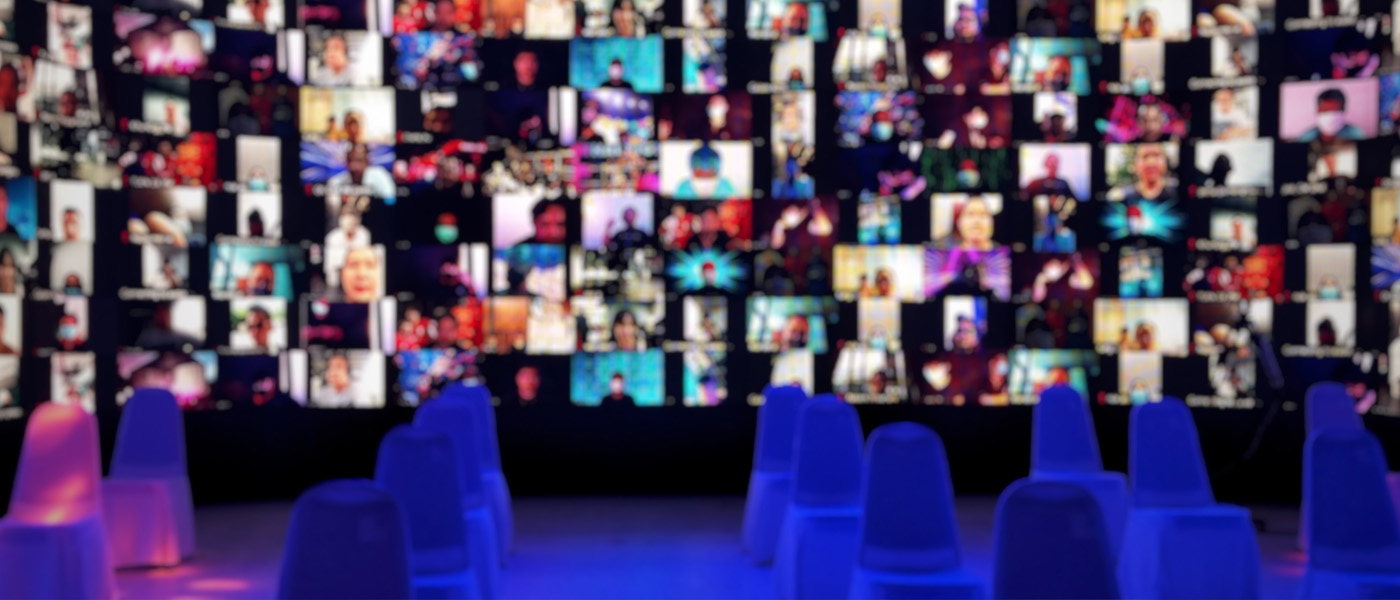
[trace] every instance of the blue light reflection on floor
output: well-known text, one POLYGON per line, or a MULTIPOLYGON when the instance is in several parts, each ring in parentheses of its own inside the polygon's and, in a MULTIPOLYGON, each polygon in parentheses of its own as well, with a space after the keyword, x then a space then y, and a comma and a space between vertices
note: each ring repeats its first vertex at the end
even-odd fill
MULTIPOLYGON (((771 597, 772 585, 769 569, 751 566, 738 548, 743 498, 723 497, 561 497, 516 499, 517 538, 515 551, 503 575, 502 598, 527 600, 536 599, 758 599, 771 597)), ((237 600, 275 597, 279 555, 291 506, 290 502, 210 506, 197 509, 199 557, 175 569, 120 570, 118 580, 122 598, 237 600)), ((1255 509, 1272 529, 1259 537, 1264 567, 1262 598, 1294 597, 1303 566, 1303 555, 1294 550, 1297 509, 1255 509)), ((959 498, 958 505, 964 561, 973 573, 989 576, 994 497, 959 498)))

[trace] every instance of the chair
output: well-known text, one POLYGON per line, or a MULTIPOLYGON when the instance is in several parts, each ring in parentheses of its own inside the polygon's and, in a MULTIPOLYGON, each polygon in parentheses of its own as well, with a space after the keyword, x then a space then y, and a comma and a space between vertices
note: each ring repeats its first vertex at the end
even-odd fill
POLYGON ((1131 479, 1133 505, 1129 512, 1117 574, 1124 597, 1147 599, 1256 599, 1260 592, 1260 558, 1255 529, 1248 509, 1215 503, 1191 410, 1178 399, 1167 397, 1159 403, 1136 405, 1130 414, 1129 439, 1129 475, 1131 479))
POLYGON ((759 408, 753 467, 751 471, 742 526, 742 546, 755 564, 768 564, 773 560, 779 534, 791 492, 793 441, 799 407, 807 398, 801 387, 793 385, 783 386, 768 385, 764 390, 764 402, 759 408))
POLYGON ((953 504, 953 491, 944 446, 935 432, 919 424, 902 422, 882 426, 874 431, 867 442, 857 561, 850 594, 851 599, 892 599, 896 598, 969 599, 986 597, 986 582, 962 569, 958 533, 953 504))
POLYGON ((1054 481, 1074 483, 1086 488, 1098 500, 1115 556, 1121 540, 1127 512, 1128 494, 1126 478, 1121 472, 1104 471, 1092 419, 1087 403, 1073 388, 1066 386, 1054 386, 1045 390, 1033 410, 1032 457, 1031 479, 1038 481, 1054 481))
POLYGON ((109 475, 103 483, 105 519, 115 567, 174 566, 194 555, 195 548, 194 512, 186 464, 183 415, 173 395, 167 389, 143 388, 135 391, 123 408, 109 475))
POLYGON ((402 510, 407 525, 415 598, 478 598, 481 594, 477 576, 473 569, 466 525, 462 515, 458 460, 451 440, 445 433, 408 425, 400 425, 387 432, 380 444, 375 471, 376 484, 395 498, 402 510))
POLYGON ((862 464, 862 430, 855 408, 828 394, 818 396, 801 406, 796 425, 794 453, 793 493, 784 517, 774 561, 777 597, 781 599, 836 598, 849 594, 856 553, 862 464))
POLYGON ((1114 570, 1113 547, 1103 520, 1099 501, 1086 489, 1077 483, 1021 479, 1009 486, 1000 497, 996 511, 993 548, 993 599, 1110 599, 1120 597, 1114 570))
POLYGON ((1400 598, 1400 526, 1386 484, 1387 461, 1380 444, 1373 434, 1363 429, 1323 428, 1311 434, 1305 446, 1304 465, 1305 520, 1311 533, 1307 564, 1301 584, 1301 598, 1400 598))
POLYGON ((29 416, 8 512, 0 522, 0 598, 50 599, 67 598, 115 598, 115 580, 102 512, 100 455, 96 418, 76 405, 42 404, 29 416))
POLYGON ((481 477, 490 511, 496 528, 497 551, 503 563, 512 545, 514 528, 510 492, 502 469, 495 417, 495 412, 488 389, 483 386, 468 386, 457 382, 444 389, 444 395, 460 396, 470 401, 470 405, 476 412, 477 418, 474 422, 478 428, 474 435, 478 443, 478 458, 481 462, 481 477))
POLYGON ((313 486, 300 496, 293 507, 284 548, 277 597, 283 600, 322 600, 345 599, 361 600, 400 599, 412 597, 408 531, 400 508, 393 496, 367 480, 334 480, 313 486))
POLYGON ((480 592, 483 598, 496 598, 500 567, 499 545, 495 538, 497 530, 487 500, 481 472, 480 446, 477 442, 480 430, 478 414, 471 401, 454 394, 445 394, 417 408, 412 424, 417 427, 446 434, 450 439, 457 458, 463 515, 467 529, 467 538, 472 554, 472 564, 480 582, 480 592))
MULTIPOLYGON (((1327 428, 1338 428, 1350 430, 1357 430, 1365 428, 1361 415, 1356 412, 1356 403, 1343 384, 1335 382, 1320 382, 1310 386, 1306 394, 1304 407, 1305 417, 1305 435, 1309 436, 1313 433, 1327 428)), ((1400 472, 1391 472, 1387 474, 1388 491, 1400 516, 1400 472)), ((1306 551, 1308 547, 1308 524, 1305 519, 1300 519, 1297 547, 1306 551)), ((1301 514, 1307 514, 1306 500, 1308 496, 1305 492, 1301 514)))

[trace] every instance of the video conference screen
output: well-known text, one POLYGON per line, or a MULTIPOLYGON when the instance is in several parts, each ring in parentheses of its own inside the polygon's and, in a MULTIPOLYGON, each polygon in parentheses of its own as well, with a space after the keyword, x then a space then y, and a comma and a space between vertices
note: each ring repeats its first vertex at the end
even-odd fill
POLYGON ((0 418, 18 418, 40 401, 119 406, 136 386, 168 387, 188 410, 415 406, 455 380, 489 384, 502 407, 705 407, 759 402, 763 385, 793 383, 857 403, 996 407, 1032 403, 1047 385, 1070 384, 1097 404, 1132 405, 1174 394, 1201 408, 1253 409, 1272 399, 1275 359, 1293 391, 1319 379, 1351 382, 1360 411, 1400 417, 1400 300, 1400 32, 1390 0, 125 0, 0 0, 0 418))

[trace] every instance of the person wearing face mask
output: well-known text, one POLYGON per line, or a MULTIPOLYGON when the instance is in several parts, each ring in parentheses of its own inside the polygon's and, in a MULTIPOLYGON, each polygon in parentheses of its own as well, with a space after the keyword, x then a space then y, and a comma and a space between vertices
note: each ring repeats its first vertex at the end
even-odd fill
POLYGON ((718 199, 725 200, 737 197, 737 190, 729 180, 721 175, 721 158, 718 152, 709 146, 703 144, 692 153, 690 160, 691 176, 682 181, 676 191, 675 197, 681 199, 718 199))
POLYGON ((84 290, 81 279, 77 273, 69 273, 64 279, 62 293, 66 295, 84 295, 84 290))
POLYGON ((874 113, 871 118, 871 122, 869 126, 869 133, 874 142, 879 143, 889 142, 894 138, 895 132, 895 126, 889 111, 881 110, 874 113))
POLYGON ((1317 293, 1317 298, 1324 300, 1340 300, 1343 296, 1342 290, 1338 280, 1335 276, 1328 274, 1320 277, 1317 293))
POLYGON ((269 191, 270 187, 267 177, 266 171, 260 166, 254 166, 249 169, 247 184, 248 191, 269 191))
POLYGON ((804 76, 801 69, 795 67, 789 71, 787 86, 789 91, 798 91, 806 89, 807 87, 804 76))
POLYGON ((707 126, 704 139, 709 140, 734 140, 736 136, 729 122, 730 103, 725 96, 717 94, 709 97, 706 107, 707 126))
POLYGON ((1146 380, 1139 378, 1133 378, 1130 382, 1128 388, 1128 395, 1130 403, 1134 405, 1145 404, 1151 401, 1151 392, 1146 380))
POLYGON ((601 403, 606 406, 623 405, 635 405, 635 399, 626 392, 626 383, 623 375, 619 372, 615 372, 611 377, 609 381, 609 393, 602 399, 601 403))
POLYGON ((634 90, 633 86, 625 78, 625 72, 622 61, 615 57, 609 64, 607 71, 608 79, 599 86, 603 88, 634 90))
POLYGON ((77 317, 71 314, 63 314, 59 320, 56 335, 58 347, 66 351, 74 350, 82 347, 86 341, 80 330, 77 317))
POLYGON ((1296 141, 1303 142, 1329 142, 1339 140, 1357 141, 1365 137, 1364 132, 1358 127, 1347 122, 1346 108, 1347 98, 1342 89, 1330 88, 1321 92, 1317 98, 1316 125, 1301 134, 1296 141))

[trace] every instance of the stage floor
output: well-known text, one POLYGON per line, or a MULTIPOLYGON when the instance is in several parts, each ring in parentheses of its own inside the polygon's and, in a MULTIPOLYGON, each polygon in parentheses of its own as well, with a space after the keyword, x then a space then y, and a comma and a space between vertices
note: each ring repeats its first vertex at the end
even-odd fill
MULTIPOLYGON (((502 597, 509 599, 756 599, 772 597, 771 570, 750 565, 739 548, 739 534, 744 498, 724 497, 557 497, 516 499, 516 546, 503 573, 502 597)), ((275 597, 279 558, 291 502, 204 506, 196 510, 199 555, 176 569, 120 570, 117 581, 122 598, 189 600, 262 599, 275 597)), ((1255 516, 1267 524, 1260 538, 1264 572, 1261 598, 1293 597, 1303 569, 1303 555, 1294 549, 1297 524, 1297 509, 1255 507, 1255 516)), ((971 571, 989 576, 994 497, 969 497, 957 501, 965 562, 971 571)))

